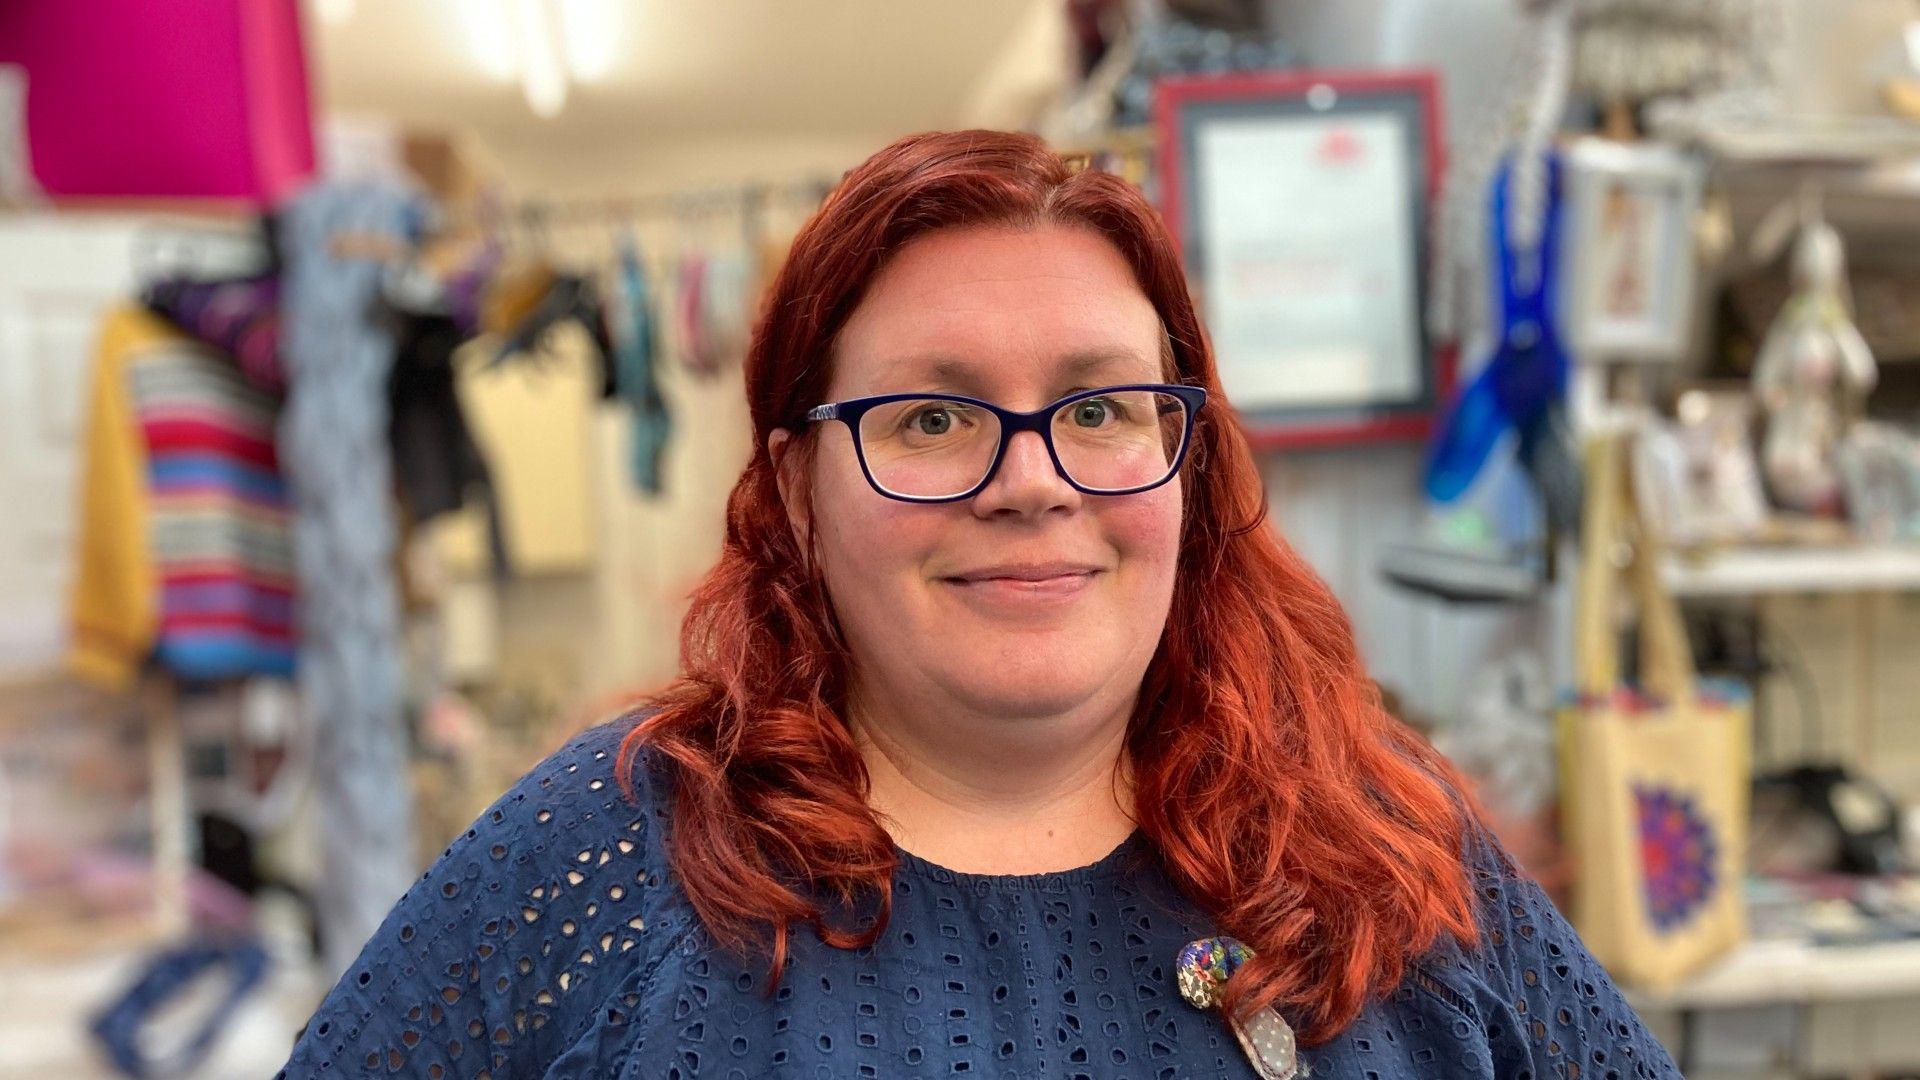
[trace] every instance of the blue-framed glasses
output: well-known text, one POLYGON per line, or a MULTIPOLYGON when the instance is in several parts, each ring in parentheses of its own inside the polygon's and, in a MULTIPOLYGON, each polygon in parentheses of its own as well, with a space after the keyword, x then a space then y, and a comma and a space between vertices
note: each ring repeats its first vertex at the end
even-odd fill
POLYGON ((852 431, 858 459, 869 484, 882 496, 908 502, 939 503, 969 499, 984 489, 998 469, 1010 437, 1025 430, 1040 434, 1060 475, 1079 492, 1094 495, 1124 495, 1147 491, 1168 482, 1178 471, 1189 447, 1195 417, 1208 396, 1203 388, 1165 384, 1129 384, 1077 392, 1032 412, 1014 412, 972 397, 918 393, 873 396, 820 405, 806 413, 808 422, 840 420, 852 431))

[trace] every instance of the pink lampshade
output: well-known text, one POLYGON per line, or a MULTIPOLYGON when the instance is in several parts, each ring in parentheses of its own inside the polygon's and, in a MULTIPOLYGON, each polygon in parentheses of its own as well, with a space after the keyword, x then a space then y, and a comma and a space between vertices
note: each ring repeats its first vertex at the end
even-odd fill
POLYGON ((27 126, 33 171, 48 195, 89 197, 239 199, 269 204, 292 192, 314 171, 315 157, 309 87, 297 0, 6 0, 0 3, 0 62, 20 63, 28 71, 27 126))

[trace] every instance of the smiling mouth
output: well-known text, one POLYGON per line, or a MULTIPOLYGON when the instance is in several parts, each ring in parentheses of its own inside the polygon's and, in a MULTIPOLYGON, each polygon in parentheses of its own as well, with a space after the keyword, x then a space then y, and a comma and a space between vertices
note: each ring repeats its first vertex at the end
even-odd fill
POLYGON ((1025 576, 948 577, 941 580, 968 593, 1009 597, 1041 597, 1068 596, 1077 592, 1103 571, 1097 570, 1083 570, 1038 576, 1025 576))

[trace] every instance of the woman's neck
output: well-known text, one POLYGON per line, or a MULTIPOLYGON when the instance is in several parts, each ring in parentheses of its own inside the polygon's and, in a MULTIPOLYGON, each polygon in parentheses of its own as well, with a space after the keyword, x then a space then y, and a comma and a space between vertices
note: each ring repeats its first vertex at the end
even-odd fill
POLYGON ((1070 715, 1012 720, 974 716, 931 717, 916 709, 910 722, 896 721, 898 715, 855 706, 849 719, 870 776, 869 800, 898 847, 934 863, 963 873, 1032 874, 1075 868, 1099 861, 1134 830, 1130 780, 1124 749, 1128 709, 1108 716, 1070 715))

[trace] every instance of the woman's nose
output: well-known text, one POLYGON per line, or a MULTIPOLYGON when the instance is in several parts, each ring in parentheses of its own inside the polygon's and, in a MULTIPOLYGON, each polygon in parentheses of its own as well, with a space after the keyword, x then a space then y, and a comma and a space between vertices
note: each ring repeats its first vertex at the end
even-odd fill
POLYGON ((1059 473, 1042 437, 1036 431, 1017 432, 1009 439, 998 468, 989 483, 972 501, 977 513, 985 514, 1007 512, 1036 516, 1057 507, 1077 507, 1082 495, 1059 473))

